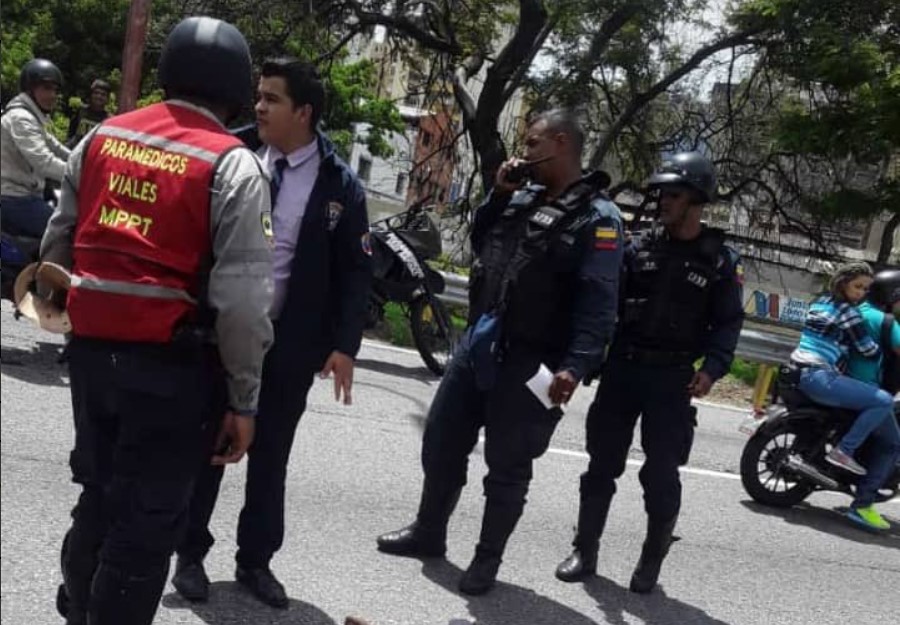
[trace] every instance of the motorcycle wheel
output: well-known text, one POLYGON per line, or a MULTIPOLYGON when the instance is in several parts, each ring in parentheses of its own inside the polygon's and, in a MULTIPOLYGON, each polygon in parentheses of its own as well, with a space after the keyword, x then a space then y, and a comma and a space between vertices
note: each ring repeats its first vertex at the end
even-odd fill
POLYGON ((416 347, 428 369, 438 376, 442 376, 452 356, 457 340, 457 334, 452 324, 451 316, 441 301, 427 294, 418 295, 410 304, 410 320, 413 339, 416 347))
POLYGON ((788 469, 786 463, 790 454, 800 454, 801 433, 796 430, 793 423, 787 421, 772 427, 763 427, 748 441, 741 456, 740 469, 742 483, 746 491, 756 502, 773 507, 790 507, 803 501, 814 491, 814 487, 788 469))

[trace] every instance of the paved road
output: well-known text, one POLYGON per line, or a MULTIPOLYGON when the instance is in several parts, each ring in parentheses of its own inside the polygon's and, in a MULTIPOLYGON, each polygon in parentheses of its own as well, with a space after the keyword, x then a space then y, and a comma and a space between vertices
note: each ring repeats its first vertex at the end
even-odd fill
MULTIPOLYGON (((414 354, 367 343, 362 352, 352 408, 335 405, 326 382, 314 386, 293 455, 288 488, 288 537, 273 566, 293 597, 287 612, 261 607, 232 581, 235 522, 242 496, 243 466, 228 470, 213 528, 220 541, 207 562, 214 584, 211 603, 200 607, 186 605, 167 587, 156 624, 342 625, 345 615, 365 616, 376 625, 638 625, 722 625, 873 624, 891 622, 900 609, 900 526, 887 536, 875 537, 846 525, 838 513, 848 502, 843 496, 816 494, 808 504, 786 512, 761 509, 750 503, 734 474, 743 438, 737 431, 742 413, 703 406, 693 457, 684 475, 685 503, 677 542, 663 571, 664 592, 648 597, 633 596, 624 589, 639 552, 643 531, 642 500, 634 465, 624 475, 602 547, 601 576, 584 584, 566 585, 555 581, 552 569, 567 552, 577 509, 577 477, 586 464, 581 449, 583 417, 590 394, 580 391, 553 441, 553 450, 538 462, 529 505, 510 544, 497 589, 488 597, 470 599, 455 593, 456 580, 470 559, 480 524, 483 461, 479 452, 472 459, 470 481, 451 526, 448 561, 428 562, 380 555, 374 548, 374 536, 411 520, 421 480, 418 461, 422 419, 436 386, 414 354)), ((4 301, 2 323, 2 624, 15 625, 58 623, 51 602, 59 579, 57 550, 78 490, 69 481, 67 459, 72 437, 66 370, 55 363, 59 340, 13 320, 4 301)), ((900 525, 900 501, 883 508, 900 525)))

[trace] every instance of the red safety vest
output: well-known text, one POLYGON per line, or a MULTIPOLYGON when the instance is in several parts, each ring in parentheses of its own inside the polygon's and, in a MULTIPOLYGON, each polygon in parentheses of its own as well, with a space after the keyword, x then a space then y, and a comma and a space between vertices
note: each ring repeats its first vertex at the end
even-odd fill
POLYGON ((78 218, 74 237, 72 283, 66 305, 75 336, 138 342, 169 342, 178 325, 193 318, 197 310, 202 267, 211 256, 210 211, 210 191, 217 161, 227 151, 242 143, 203 113, 175 104, 160 103, 112 118, 102 123, 85 153, 78 195, 78 218))

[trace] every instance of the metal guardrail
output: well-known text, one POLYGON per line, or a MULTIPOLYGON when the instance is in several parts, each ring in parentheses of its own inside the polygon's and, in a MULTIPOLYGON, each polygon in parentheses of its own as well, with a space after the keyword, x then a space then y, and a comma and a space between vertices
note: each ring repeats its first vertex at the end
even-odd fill
MULTIPOLYGON (((735 355, 745 360, 763 364, 778 365, 785 362, 796 345, 798 338, 794 335, 744 327, 741 332, 735 355)), ((463 275, 440 272, 445 281, 445 292, 439 298, 452 305, 468 306, 468 277, 463 275)))

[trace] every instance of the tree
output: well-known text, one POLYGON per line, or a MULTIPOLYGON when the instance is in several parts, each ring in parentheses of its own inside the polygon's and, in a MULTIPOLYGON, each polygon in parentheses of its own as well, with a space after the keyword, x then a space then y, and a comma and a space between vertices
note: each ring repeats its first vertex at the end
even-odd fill
MULTIPOLYGON (((176 23, 188 15, 213 15, 235 23, 246 36, 255 60, 287 54, 314 61, 320 68, 327 87, 328 109, 324 117, 324 126, 334 139, 340 154, 348 156, 353 138, 352 125, 366 122, 372 128, 366 139, 368 149, 375 155, 390 156, 390 148, 384 133, 402 131, 403 124, 395 105, 374 95, 375 74, 371 62, 344 63, 346 41, 341 25, 314 10, 319 3, 288 0, 258 0, 250 12, 243 0, 157 0, 153 6, 145 50, 140 105, 161 100, 162 92, 158 89, 155 70, 166 35, 176 23)), ((64 110, 78 106, 95 78, 104 78, 118 86, 129 0, 10 0, 2 5, 2 87, 5 101, 17 92, 20 67, 33 56, 43 56, 52 60, 60 67, 66 81, 63 91, 64 110)), ((248 102, 247 117, 253 116, 248 102)))
POLYGON ((889 216, 876 260, 885 264, 891 253, 894 234, 900 222, 900 177, 896 168, 900 154, 900 4, 893 0, 868 0, 862 3, 845 0, 752 0, 735 19, 744 27, 763 27, 777 34, 768 41, 765 65, 786 85, 788 93, 776 122, 773 135, 775 149, 794 156, 807 172, 819 173, 817 186, 801 189, 800 203, 810 216, 815 220, 868 219, 889 216))
POLYGON ((494 172, 508 153, 498 130, 499 117, 515 91, 523 86, 540 84, 537 104, 564 103, 595 111, 598 88, 609 97, 605 115, 612 116, 591 158, 591 165, 597 166, 620 136, 633 124, 648 105, 719 52, 751 44, 754 37, 764 30, 764 25, 751 24, 741 29, 730 23, 712 30, 709 41, 699 46, 689 46, 676 26, 699 21, 704 3, 696 0, 561 0, 555 3, 532 0, 490 2, 478 0, 430 0, 422 1, 386 0, 335 0, 328 9, 349 11, 361 28, 383 25, 396 43, 414 48, 420 56, 430 56, 432 67, 438 67, 437 80, 450 82, 466 133, 480 161, 480 175, 483 188, 490 188, 494 172), (543 80, 529 81, 537 65, 550 63, 556 67, 543 80), (476 98, 470 90, 472 78, 483 75, 480 92, 476 98))

